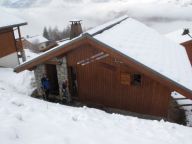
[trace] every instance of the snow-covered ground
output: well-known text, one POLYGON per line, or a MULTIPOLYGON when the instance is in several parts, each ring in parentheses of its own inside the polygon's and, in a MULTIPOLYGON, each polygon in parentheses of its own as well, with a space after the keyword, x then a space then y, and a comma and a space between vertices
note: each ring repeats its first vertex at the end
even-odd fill
POLYGON ((32 91, 31 82, 33 79, 33 72, 26 71, 19 74, 14 74, 12 69, 0 68, 0 141, 1 144, 70 144, 112 144, 124 144, 131 143, 138 144, 142 143, 149 144, 191 144, 192 138, 192 128, 162 121, 155 121, 139 119, 134 117, 124 116, 117 114, 109 114, 102 111, 85 107, 77 108, 46 102, 42 100, 36 99, 29 96, 32 91))

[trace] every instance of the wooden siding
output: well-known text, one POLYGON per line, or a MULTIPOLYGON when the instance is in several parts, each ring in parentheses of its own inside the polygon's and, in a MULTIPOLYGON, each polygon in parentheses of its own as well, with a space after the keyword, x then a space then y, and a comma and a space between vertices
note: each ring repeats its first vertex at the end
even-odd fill
POLYGON ((185 48, 187 52, 191 65, 192 65, 192 41, 187 42, 182 44, 185 48))
POLYGON ((77 68, 78 97, 80 101, 88 103, 100 104, 105 106, 117 108, 131 111, 140 113, 166 117, 167 115, 170 93, 171 95, 171 90, 161 84, 140 73, 131 67, 123 63, 118 59, 113 58, 115 57, 109 56, 100 60, 94 61, 86 65, 82 66, 81 64, 76 64, 80 61, 84 60, 102 52, 96 49, 89 45, 85 45, 80 47, 79 48, 68 53, 67 56, 68 66, 77 68), (142 82, 141 86, 126 85, 121 83, 121 73, 138 74, 142 75, 142 82))
POLYGON ((3 57, 12 53, 16 52, 16 45, 14 35, 12 29, 8 29, 4 30, 1 30, 0 33, 0 57, 3 57))

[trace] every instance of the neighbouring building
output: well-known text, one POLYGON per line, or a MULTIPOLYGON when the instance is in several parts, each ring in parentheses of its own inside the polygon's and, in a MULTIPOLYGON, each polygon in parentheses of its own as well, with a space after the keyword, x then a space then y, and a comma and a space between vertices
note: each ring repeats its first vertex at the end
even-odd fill
POLYGON ((20 26, 26 25, 27 24, 25 21, 14 16, 3 12, 1 12, 0 15, 1 20, 0 21, 0 66, 3 67, 10 67, 12 68, 17 66, 20 62, 20 58, 23 60, 21 61, 25 61, 25 54, 23 49, 21 35, 20 26))
POLYGON ((180 44, 185 47, 186 50, 191 63, 192 65, 192 29, 182 29, 166 34, 165 36, 171 40, 172 40, 177 43, 180 44), (185 32, 188 31, 187 33, 185 32))
MULTIPOLYGON (((44 53, 37 57, 22 64, 14 69, 16 73, 26 70, 34 70, 37 84, 37 89, 40 96, 42 95, 41 80, 43 73, 47 75, 51 84, 51 93, 57 98, 62 99, 61 85, 64 79, 69 81, 69 93, 73 99, 87 104, 97 104, 109 107, 150 115, 164 117, 168 117, 168 108, 171 97, 171 93, 175 91, 191 99, 192 99, 192 69, 185 50, 183 47, 167 39, 154 30, 135 20, 126 16, 124 16, 82 33, 77 33, 72 36, 70 40, 65 41, 58 46, 44 53)), ((73 30, 77 26, 81 25, 80 20, 71 24, 73 30)))
POLYGON ((46 51, 58 45, 56 44, 58 43, 51 41, 50 41, 41 35, 36 35, 38 36, 26 36, 23 40, 23 42, 24 48, 29 49, 34 52, 37 53, 46 51))

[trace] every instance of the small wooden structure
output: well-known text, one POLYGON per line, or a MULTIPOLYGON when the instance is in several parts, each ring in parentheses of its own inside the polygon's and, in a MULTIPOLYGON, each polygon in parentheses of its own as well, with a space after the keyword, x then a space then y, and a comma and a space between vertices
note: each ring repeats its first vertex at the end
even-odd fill
POLYGON ((22 26, 28 24, 24 21, 14 17, 14 16, 7 14, 2 12, 0 15, 1 19, 0 26, 0 66, 7 67, 14 67, 19 64, 19 58, 22 58, 23 61, 25 61, 25 55, 22 44, 21 32, 20 31, 20 26, 22 26), (7 24, 6 21, 9 21, 7 24))
MULTIPOLYGON (((156 53, 157 50, 160 55, 165 53, 160 49, 152 49, 150 48, 160 47, 162 43, 162 36, 158 35, 142 24, 125 16, 103 25, 98 28, 93 29, 83 34, 77 38, 70 40, 62 45, 57 47, 50 51, 45 53, 40 56, 21 65, 15 68, 15 72, 20 72, 27 69, 30 70, 34 70, 39 94, 41 95, 41 79, 44 72, 48 77, 52 86, 52 92, 56 94, 60 94, 61 100, 62 98, 61 85, 63 80, 69 80, 69 93, 73 99, 77 99, 82 102, 85 103, 97 104, 139 113, 163 117, 168 117, 168 110, 171 92, 176 91, 192 99, 192 91, 183 82, 186 77, 184 76, 181 82, 177 82, 174 78, 163 73, 161 70, 170 71, 164 67, 164 64, 159 63, 160 71, 151 65, 151 68, 147 63, 135 58, 139 57, 148 59, 147 51, 143 51, 144 43, 151 43, 146 47, 149 47, 150 53, 156 53), (135 35, 132 37, 132 33, 127 33, 126 30, 131 31, 136 27, 137 31, 142 30, 147 31, 145 38, 141 35, 135 35), (131 56, 132 48, 129 52, 125 51, 131 46, 134 48, 139 44, 140 51, 144 54, 137 53, 131 56), (156 36, 155 42, 156 46, 149 38, 156 36), (119 42, 117 46, 111 43, 120 41, 124 39, 123 43, 119 42), (121 45, 125 46, 125 50, 121 48, 121 45), (137 40, 132 38, 138 36, 137 40), (110 40, 108 42, 106 37, 110 40), (130 38, 132 41, 128 42, 130 38)), ((185 62, 183 66, 189 74, 185 74, 192 76, 191 67, 185 56, 181 54, 178 58, 184 58, 185 62)), ((163 39, 166 48, 171 47, 175 49, 178 52, 182 51, 179 45, 175 45, 163 39)), ((166 60, 174 63, 169 67, 178 66, 177 62, 170 57, 170 59, 165 59, 165 55, 159 62, 166 62, 166 60)), ((156 60, 156 56, 151 55, 154 59, 148 62, 151 64, 156 60)), ((176 78, 180 75, 176 72, 176 78)))

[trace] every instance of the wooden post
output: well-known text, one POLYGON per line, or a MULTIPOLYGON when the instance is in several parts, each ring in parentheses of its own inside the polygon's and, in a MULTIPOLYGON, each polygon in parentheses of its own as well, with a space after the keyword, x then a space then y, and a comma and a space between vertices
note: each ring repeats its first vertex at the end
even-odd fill
POLYGON ((22 58, 23 62, 26 61, 26 57, 25 54, 22 43, 21 36, 20 27, 19 26, 17 27, 18 31, 19 38, 20 48, 19 47, 22 58))

